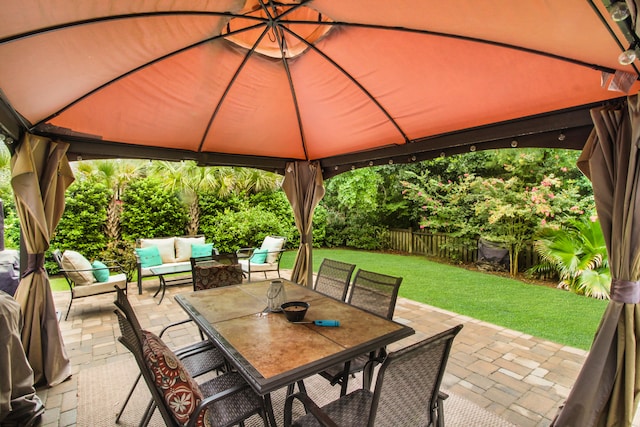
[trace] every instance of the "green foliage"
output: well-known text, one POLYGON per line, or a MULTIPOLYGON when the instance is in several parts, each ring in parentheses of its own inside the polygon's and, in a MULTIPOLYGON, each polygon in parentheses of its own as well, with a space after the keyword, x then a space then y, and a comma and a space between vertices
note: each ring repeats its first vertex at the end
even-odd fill
POLYGON ((260 207, 250 207, 244 210, 238 211, 227 210, 223 214, 218 216, 218 221, 202 230, 206 236, 211 238, 216 248, 221 252, 234 252, 238 249, 245 247, 254 247, 259 246, 265 237, 269 235, 279 235, 291 238, 294 228, 289 224, 282 222, 278 216, 272 212, 265 210, 260 207))
MULTIPOLYGON (((111 190, 102 184, 85 181, 76 181, 68 189, 65 197, 66 201, 65 211, 56 230, 55 234, 50 244, 50 248, 62 250, 69 249, 82 253, 89 260, 99 258, 101 251, 105 248, 107 241, 103 228, 107 214, 106 207, 112 195, 111 190)), ((46 264, 47 269, 53 272, 57 271, 57 265, 51 261, 46 264)))
POLYGON ((12 198, 8 200, 3 200, 4 222, 5 241, 4 241, 6 249, 19 249, 20 243, 20 226, 14 200, 12 198))
POLYGON ((609 295, 611 278, 605 240, 598 220, 583 219, 579 221, 575 220, 562 227, 546 227, 540 230, 534 247, 544 262, 532 269, 532 273, 544 273, 552 271, 558 274, 560 280, 558 286, 570 290, 575 293, 601 299, 608 299, 609 295))
MULTIPOLYGON (((313 237, 313 247, 320 247, 325 246, 327 231, 327 210, 322 206, 317 206, 314 212, 313 217, 312 231, 313 237)), ((294 246, 294 240, 293 238, 290 246, 294 246)))
POLYGON ((433 232, 444 232, 463 239, 469 245, 474 245, 478 237, 505 244, 510 249, 511 272, 514 276, 518 271, 517 259, 520 251, 531 239, 539 227, 551 223, 560 225, 593 211, 594 205, 589 183, 580 173, 574 164, 578 154, 569 151, 539 150, 506 150, 465 155, 444 167, 442 158, 425 163, 426 171, 414 167, 402 173, 405 197, 420 208, 423 216, 419 226, 433 232), (481 164, 471 168, 473 159, 481 159, 481 164), (468 172, 464 168, 475 171, 483 176, 468 172))
POLYGON ((380 213, 384 198, 383 181, 382 176, 377 172, 377 168, 366 168, 344 173, 325 181, 326 193, 321 205, 327 210, 326 241, 327 246, 347 246, 362 249, 379 249, 382 245, 381 237, 388 228, 381 224, 380 213))
POLYGON ((112 241, 108 243, 106 249, 101 252, 100 257, 103 260, 111 260, 123 267, 126 273, 128 282, 135 280, 136 264, 136 258, 134 254, 134 250, 135 244, 132 242, 121 240, 116 241, 112 241))
POLYGON ((176 193, 168 191, 160 181, 151 177, 131 182, 122 197, 122 203, 121 223, 123 239, 133 241, 137 238, 148 238, 181 235, 185 234, 188 219, 185 207, 176 193))

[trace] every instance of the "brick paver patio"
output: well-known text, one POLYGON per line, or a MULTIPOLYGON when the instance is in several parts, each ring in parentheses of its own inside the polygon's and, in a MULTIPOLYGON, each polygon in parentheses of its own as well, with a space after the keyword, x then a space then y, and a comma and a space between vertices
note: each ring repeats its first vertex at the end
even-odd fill
MULTIPOLYGON (((399 297, 394 319, 415 328, 416 334, 390 346, 391 350, 411 343, 460 323, 465 325, 454 343, 443 384, 445 388, 481 406, 518 426, 548 426, 566 397, 580 369, 586 355, 584 351, 564 346, 399 297)), ((38 394, 45 403, 46 409, 43 419, 43 426, 76 426, 78 405, 78 372, 100 364, 111 363, 131 357, 127 351, 117 340, 119 330, 113 310, 114 293, 74 301, 68 321, 61 320, 60 326, 71 363, 73 376, 66 382, 50 389, 38 390, 38 394)), ((145 281, 143 294, 138 296, 135 284, 129 284, 129 297, 139 315, 142 326, 157 333, 165 324, 185 318, 185 314, 173 299, 173 295, 190 290, 190 285, 170 287, 161 305, 157 305, 158 298, 153 298, 157 285, 157 281, 145 281)), ((170 345, 178 346, 185 345, 199 337, 195 328, 186 327, 166 336, 170 345)), ((64 315, 69 297, 68 291, 53 294, 57 307, 64 315)), ((121 391, 111 389, 109 393, 127 393, 130 384, 124 384, 121 391)), ((288 277, 290 273, 285 271, 282 277, 288 277)))

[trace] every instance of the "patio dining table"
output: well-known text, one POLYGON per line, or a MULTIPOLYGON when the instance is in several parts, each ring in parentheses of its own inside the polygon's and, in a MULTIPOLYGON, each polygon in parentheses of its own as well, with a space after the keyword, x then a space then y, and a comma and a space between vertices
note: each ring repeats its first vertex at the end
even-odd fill
POLYGON ((299 382, 336 364, 344 363, 359 355, 371 352, 415 333, 412 328, 376 315, 319 293, 309 288, 284 280, 287 301, 307 301, 310 305, 304 320, 334 319, 340 322, 340 327, 325 327, 312 324, 302 324, 290 323, 282 313, 265 311, 270 280, 263 281, 180 294, 175 296, 177 302, 195 322, 207 337, 217 345, 231 364, 243 376, 256 392, 265 398, 270 414, 272 414, 269 393, 286 386, 299 382))

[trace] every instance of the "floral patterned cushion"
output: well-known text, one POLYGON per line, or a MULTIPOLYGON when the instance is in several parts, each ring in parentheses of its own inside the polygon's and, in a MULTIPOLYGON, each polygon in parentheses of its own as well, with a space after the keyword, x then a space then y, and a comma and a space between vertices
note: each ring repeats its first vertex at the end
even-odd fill
POLYGON ((239 264, 233 264, 231 265, 196 265, 194 269, 194 289, 195 291, 225 286, 240 284, 242 283, 243 279, 242 271, 239 264))
MULTIPOLYGON (((164 399, 175 420, 181 425, 185 425, 203 397, 200 389, 197 384, 188 373, 181 362, 159 337, 149 331, 143 331, 143 355, 146 363, 151 371, 155 381, 155 385, 164 399)), ((199 415, 196 425, 204 427, 210 425, 207 409, 199 415)))

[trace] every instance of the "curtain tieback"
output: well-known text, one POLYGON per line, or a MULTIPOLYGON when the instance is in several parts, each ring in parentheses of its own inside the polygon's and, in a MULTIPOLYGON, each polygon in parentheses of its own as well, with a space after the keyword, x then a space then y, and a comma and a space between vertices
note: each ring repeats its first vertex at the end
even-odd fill
POLYGON ((27 254, 27 267, 25 271, 21 277, 24 278, 31 274, 36 272, 40 270, 44 270, 44 259, 45 253, 39 253, 35 254, 27 254))
POLYGON ((634 304, 640 303, 640 281, 632 281, 617 279, 612 279, 611 288, 611 293, 610 297, 612 301, 623 303, 634 304))

